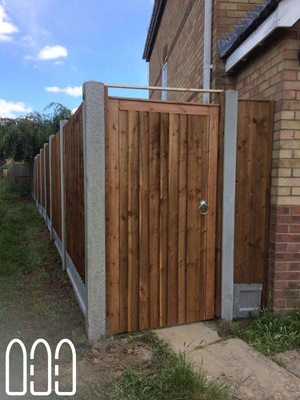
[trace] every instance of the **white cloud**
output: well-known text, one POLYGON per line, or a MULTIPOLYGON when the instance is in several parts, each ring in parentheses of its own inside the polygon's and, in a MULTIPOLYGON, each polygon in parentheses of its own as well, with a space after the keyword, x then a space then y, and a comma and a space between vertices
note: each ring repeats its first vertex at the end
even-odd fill
POLYGON ((11 20, 6 13, 4 9, 3 5, 0 5, 0 41, 9 41, 13 39, 12 34, 16 33, 18 32, 18 28, 13 24, 11 20))
POLYGON ((38 59, 43 60, 50 60, 59 58, 63 57, 67 57, 68 53, 67 49, 65 47, 56 45, 58 46, 46 46, 42 49, 38 55, 38 59))
POLYGON ((74 115, 78 108, 77 106, 76 108, 74 108, 71 110, 73 115, 74 115))
POLYGON ((17 114, 21 114, 23 115, 32 112, 32 108, 24 103, 25 102, 8 102, 4 99, 0 99, 0 117, 5 118, 16 118, 17 114))
POLYGON ((65 88, 60 88, 56 86, 51 86, 53 87, 45 87, 45 89, 47 92, 54 93, 64 93, 71 96, 76 97, 81 97, 82 95, 82 87, 80 86, 71 87, 69 86, 65 88))
POLYGON ((65 63, 61 60, 58 60, 53 63, 54 66, 62 65, 65 63))

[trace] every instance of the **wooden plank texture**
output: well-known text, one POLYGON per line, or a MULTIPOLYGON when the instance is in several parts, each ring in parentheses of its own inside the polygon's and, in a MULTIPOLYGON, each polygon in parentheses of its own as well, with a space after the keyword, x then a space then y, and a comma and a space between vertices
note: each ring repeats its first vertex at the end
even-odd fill
POLYGON ((85 237, 84 208, 84 182, 83 159, 83 133, 82 104, 64 127, 64 154, 65 176, 65 199, 66 221, 66 249, 78 272, 83 282, 85 278, 85 247, 84 249, 85 237))
POLYGON ((238 122, 237 159, 236 188, 235 229, 235 256, 234 283, 263 283, 267 262, 267 258, 269 223, 270 170, 272 131, 273 118, 271 113, 272 103, 265 101, 239 101, 238 122))
POLYGON ((128 190, 128 330, 133 331, 139 329, 139 246, 139 135, 138 131, 139 125, 139 117, 138 112, 130 111, 128 115, 128 190))
POLYGON ((110 333, 115 333, 120 332, 120 240, 120 204, 119 181, 119 112, 117 99, 106 101, 105 118, 106 130, 105 128, 106 156, 105 160, 106 166, 106 232, 107 236, 106 245, 106 264, 107 269, 106 274, 107 300, 107 311, 108 329, 110 333))
POLYGON ((41 184, 40 201, 41 204, 44 208, 45 206, 45 178, 44 174, 45 166, 45 158, 44 153, 45 155, 44 148, 41 151, 40 155, 41 159, 41 170, 40 168, 41 184))
POLYGON ((52 140, 51 148, 52 156, 51 155, 52 161, 52 168, 51 172, 52 176, 52 221, 53 227, 59 238, 61 239, 61 184, 60 175, 61 177, 60 170, 60 132, 58 132, 52 140))
POLYGON ((150 327, 150 313, 149 290, 150 278, 149 247, 149 112, 140 112, 139 141, 139 151, 140 155, 139 160, 139 253, 140 260, 139 293, 140 298, 139 311, 139 329, 146 329, 150 327))
POLYGON ((149 189, 150 193, 149 216, 149 225, 150 235, 149 239, 150 253, 149 262, 150 260, 150 326, 154 328, 159 326, 159 247, 160 215, 160 113, 150 113, 149 116, 149 189))
POLYGON ((48 143, 45 147, 45 158, 46 176, 46 212, 48 217, 50 218, 50 174, 49 155, 49 145, 48 143))
POLYGON ((114 333, 151 328, 201 320, 214 314, 216 187, 217 177, 218 107, 196 105, 143 102, 110 98, 106 98, 106 179, 107 261, 107 311, 109 332, 114 333), (203 196, 210 201, 211 216, 201 216, 199 212, 199 202, 203 196))

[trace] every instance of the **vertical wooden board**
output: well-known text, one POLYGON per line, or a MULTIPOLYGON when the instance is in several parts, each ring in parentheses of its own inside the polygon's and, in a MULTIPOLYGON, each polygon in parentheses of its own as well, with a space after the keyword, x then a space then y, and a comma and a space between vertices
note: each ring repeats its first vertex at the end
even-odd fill
POLYGON ((42 204, 42 157, 40 152, 39 157, 39 202, 41 206, 42 204))
POLYGON ((120 111, 119 117, 120 121, 120 126, 119 130, 120 134, 119 139, 119 147, 120 145, 119 154, 120 164, 119 168, 120 180, 120 332, 124 332, 128 330, 128 153, 129 149, 128 144, 128 111, 120 111))
POLYGON ((41 151, 41 179, 42 183, 41 188, 41 203, 44 208, 45 208, 45 177, 44 173, 45 169, 45 152, 43 148, 41 151))
POLYGON ((180 118, 179 114, 170 114, 169 131, 169 168, 168 181, 169 195, 168 199, 169 203, 168 210, 168 324, 173 325, 177 323, 178 319, 178 238, 179 216, 178 208, 179 202, 179 151, 180 129, 180 118))
POLYGON ((36 195, 38 203, 39 203, 39 158, 37 155, 36 162, 36 195))
POLYGON ((65 242, 66 250, 72 258, 70 247, 70 230, 72 221, 70 217, 71 208, 69 204, 71 184, 72 177, 71 174, 72 169, 70 165, 71 161, 70 153, 71 153, 70 147, 71 145, 69 138, 69 131, 71 127, 71 120, 64 127, 64 136, 63 134, 64 144, 63 148, 64 150, 64 178, 65 186, 64 184, 65 194, 65 242))
POLYGON ((262 303, 262 307, 266 308, 268 304, 268 296, 269 292, 268 283, 268 258, 270 226, 270 210, 271 204, 270 200, 271 196, 271 179, 272 157, 273 136, 274 128, 274 119, 275 105, 275 101, 271 101, 269 104, 268 123, 268 142, 266 152, 266 157, 268 158, 268 162, 266 176, 266 190, 265 194, 266 198, 265 219, 264 223, 266 228, 264 241, 265 245, 264 253, 265 261, 264 265, 263 282, 262 303))
MULTIPOLYGON (((206 283, 208 267, 208 248, 209 244, 208 239, 208 230, 210 231, 214 229, 213 225, 208 223, 208 220, 214 211, 214 207, 211 207, 209 195, 211 190, 213 190, 216 184, 215 180, 211 180, 209 175, 212 168, 214 167, 210 161, 209 157, 210 153, 210 144, 213 133, 210 130, 210 121, 211 117, 203 116, 199 122, 199 136, 197 137, 197 141, 201 145, 199 145, 197 158, 198 162, 198 175, 200 191, 198 201, 198 208, 200 227, 199 245, 200 249, 199 280, 199 319, 204 321, 205 317, 207 298, 206 287, 206 283), (206 200, 210 209, 207 215, 200 215, 199 204, 200 200, 206 200)), ((210 267, 215 267, 210 265, 210 267)))
POLYGON ((254 222, 253 227, 254 231, 253 234, 254 238, 253 243, 254 260, 253 265, 253 283, 263 283, 264 277, 264 271, 266 260, 266 249, 268 245, 266 242, 266 230, 268 230, 268 226, 266 224, 266 211, 268 208, 267 203, 269 199, 267 195, 270 178, 270 165, 269 130, 269 116, 270 102, 261 102, 258 107, 256 116, 257 120, 256 143, 253 154, 254 156, 254 182, 253 205, 253 216, 254 222))
POLYGON ((36 160, 37 160, 35 157, 34 164, 34 176, 33 174, 34 178, 34 193, 35 197, 37 197, 36 184, 36 180, 37 166, 36 168, 37 164, 36 160))
POLYGON ((246 218, 244 222, 247 229, 247 240, 245 240, 245 259, 243 275, 242 279, 247 280, 250 282, 253 282, 253 268, 255 260, 254 259, 254 200, 255 180, 254 171, 255 165, 254 155, 257 144, 257 111, 258 103, 251 101, 249 106, 250 112, 249 140, 247 170, 246 174, 248 183, 247 186, 247 191, 248 193, 246 207, 246 218))
POLYGON ((119 200, 119 129, 118 106, 118 100, 108 100, 105 115, 106 127, 105 131, 106 147, 106 230, 107 234, 106 251, 107 277, 106 275, 107 299, 107 310, 108 328, 111 334, 119 332, 119 215, 120 211, 119 200))
POLYGON ((159 271, 159 326, 167 326, 167 316, 168 304, 167 300, 168 292, 168 185, 169 167, 168 169, 169 161, 169 114, 165 113, 161 113, 160 136, 160 242, 159 246, 160 250, 159 271))
POLYGON ((179 213, 178 217, 179 221, 178 232, 178 323, 182 323, 186 322, 186 274, 187 258, 186 249, 187 241, 186 243, 187 235, 187 143, 188 123, 188 119, 186 115, 180 115, 180 132, 179 155, 179 213))
POLYGON ((186 315, 187 322, 191 322, 198 321, 200 317, 200 300, 199 295, 200 267, 200 237, 199 204, 201 189, 199 175, 199 163, 200 143, 199 139, 202 126, 202 117, 189 115, 188 138, 188 202, 187 241, 187 317, 186 315))
POLYGON ((159 243, 160 221, 160 113, 150 112, 149 117, 149 175, 150 203, 149 207, 150 223, 150 236, 149 240, 150 246, 150 296, 150 326, 154 328, 159 326, 159 243))
POLYGON ((206 246, 206 260, 205 283, 205 312, 204 319, 212 319, 215 315, 215 260, 216 230, 216 209, 217 201, 216 203, 217 191, 217 173, 218 151, 218 124, 219 112, 218 108, 213 108, 206 128, 208 133, 209 149, 208 157, 205 162, 208 166, 207 177, 207 185, 209 212, 206 217, 206 227, 205 229, 207 237, 206 246))
POLYGON ((139 329, 139 173, 138 169, 139 163, 139 113, 131 110, 128 114, 128 144, 129 148, 128 155, 128 330, 131 331, 139 329))
POLYGON ((83 158, 83 129, 82 108, 82 104, 77 111, 78 112, 77 131, 77 143, 78 147, 77 162, 77 167, 78 183, 77 188, 78 200, 77 204, 78 224, 78 230, 79 234, 75 236, 77 241, 76 245, 78 248, 78 262, 80 266, 81 274, 83 282, 85 283, 85 230, 84 207, 84 191, 83 158))
POLYGON ((42 172, 42 149, 40 152, 39 159, 40 157, 39 166, 39 172, 40 188, 40 205, 43 206, 43 200, 42 195, 43 189, 42 172))
POLYGON ((50 219, 50 166, 49 162, 50 162, 49 151, 50 147, 49 144, 47 144, 46 149, 46 187, 47 209, 47 214, 50 219))
POLYGON ((61 174, 60 167, 61 169, 60 152, 60 132, 58 132, 55 136, 55 161, 56 159, 55 170, 53 171, 55 178, 55 195, 53 199, 53 226, 59 238, 61 239, 61 183, 61 174))
POLYGON ((216 248, 215 271, 215 315, 220 317, 221 311, 221 266, 222 260, 221 261, 222 246, 222 218, 223 196, 223 166, 224 144, 224 113, 225 109, 224 104, 224 93, 221 93, 220 96, 219 119, 218 138, 218 149, 217 172, 218 175, 217 180, 217 193, 216 216, 216 248))
POLYGON ((236 198, 236 214, 237 218, 236 223, 235 246, 235 251, 237 256, 235 266, 235 283, 252 283, 253 279, 253 231, 254 227, 253 222, 253 210, 254 205, 253 201, 254 181, 253 171, 254 165, 253 153, 256 143, 256 138, 257 121, 256 117, 257 109, 257 102, 249 101, 242 105, 242 109, 239 113, 238 124, 238 145, 237 168, 237 186, 239 186, 236 198))
POLYGON ((149 260, 149 220, 151 217, 149 214, 149 112, 140 112, 139 141, 139 210, 139 247, 140 255, 139 259, 140 271, 139 296, 140 297, 139 314, 139 329, 146 329, 150 327, 149 316, 150 318, 149 295, 150 283, 149 260))
POLYGON ((245 223, 248 211, 248 183, 247 172, 249 148, 249 131, 250 127, 249 102, 245 101, 239 102, 238 115, 238 125, 237 148, 236 175, 236 185, 235 208, 235 240, 234 247, 235 251, 234 258, 234 283, 243 283, 243 271, 245 268, 245 261, 246 245, 248 248, 248 239, 247 234, 248 228, 245 223))

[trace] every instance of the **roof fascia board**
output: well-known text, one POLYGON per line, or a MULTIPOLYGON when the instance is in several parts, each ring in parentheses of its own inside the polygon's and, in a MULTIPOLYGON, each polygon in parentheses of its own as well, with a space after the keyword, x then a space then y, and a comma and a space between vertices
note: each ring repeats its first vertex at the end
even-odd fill
POLYGON ((278 28, 288 28, 294 25, 300 18, 300 0, 284 0, 279 3, 277 8, 255 31, 227 58, 226 63, 226 72, 229 72, 243 59, 262 42, 269 36, 278 28))
POLYGON ((144 50, 143 57, 148 62, 150 59, 152 51, 156 37, 160 24, 163 12, 166 4, 166 0, 156 0, 154 4, 154 6, 149 27, 144 50))

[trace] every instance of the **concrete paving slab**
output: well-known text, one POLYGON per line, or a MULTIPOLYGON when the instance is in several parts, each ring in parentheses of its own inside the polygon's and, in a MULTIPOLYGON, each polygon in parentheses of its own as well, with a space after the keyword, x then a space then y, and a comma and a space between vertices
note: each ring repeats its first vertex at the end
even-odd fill
POLYGON ((208 372, 208 374, 214 378, 224 377, 231 379, 238 384, 239 388, 240 398, 245 399, 259 399, 263 400, 272 399, 276 400, 289 399, 295 400, 300 398, 300 379, 299 379, 281 367, 269 358, 256 351, 240 339, 231 339, 216 343, 194 352, 193 359, 195 366, 201 367, 208 372))
POLYGON ((196 348, 200 347, 204 347, 221 339, 216 330, 208 323, 197 323, 189 324, 178 326, 159 329, 155 330, 155 332, 159 338, 165 340, 170 344, 172 349, 176 352, 192 351, 196 348))
POLYGON ((287 351, 279 354, 273 358, 276 360, 280 362, 285 369, 292 373, 299 378, 300 378, 300 349, 296 349, 296 350, 287 351))
POLYGON ((218 379, 225 379, 232 383, 230 387, 239 386, 239 399, 282 400, 296 400, 300 399, 300 379, 279 365, 274 361, 258 352, 239 339, 221 339, 213 327, 202 323, 194 324, 161 329, 155 331, 160 338, 169 342, 173 350, 177 352, 185 352, 191 359, 196 369, 202 367, 207 373, 209 378, 218 379))

